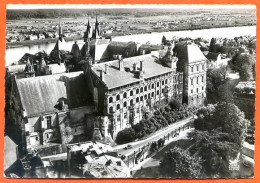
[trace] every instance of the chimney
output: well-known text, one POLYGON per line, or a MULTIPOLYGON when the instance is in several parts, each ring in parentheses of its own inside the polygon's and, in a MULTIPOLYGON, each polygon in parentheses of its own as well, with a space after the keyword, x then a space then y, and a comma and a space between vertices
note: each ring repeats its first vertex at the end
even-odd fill
POLYGON ((123 60, 122 59, 118 61, 119 65, 119 71, 123 71, 124 69, 123 64, 123 60))
POLYGON ((141 60, 140 63, 140 71, 144 71, 144 67, 143 60, 141 60))
POLYGON ((105 66, 105 74, 108 74, 108 68, 106 67, 108 67, 106 63, 105 66))
POLYGON ((103 70, 100 70, 100 78, 103 82, 104 78, 104 74, 103 70))
POLYGON ((135 62, 133 65, 133 71, 137 71, 137 64, 135 62))

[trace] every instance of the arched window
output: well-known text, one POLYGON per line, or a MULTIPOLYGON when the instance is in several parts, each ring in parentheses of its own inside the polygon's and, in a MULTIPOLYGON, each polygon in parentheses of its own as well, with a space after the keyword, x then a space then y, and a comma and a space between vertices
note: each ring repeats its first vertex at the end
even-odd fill
POLYGON ((127 93, 125 92, 123 96, 125 98, 127 98, 127 93))
POLYGON ((146 96, 145 94, 144 99, 147 99, 147 95, 146 96))
POLYGON ((157 92, 157 95, 159 95, 159 89, 157 92))
POLYGON ((162 82, 162 85, 164 85, 164 79, 162 82))
POLYGON ((127 107, 127 102, 124 102, 123 106, 126 107, 127 107))
POLYGON ((154 84, 152 84, 152 89, 154 89, 154 84))
POLYGON ((114 111, 112 105, 109 109, 109 113, 113 113, 114 111))
POLYGON ((130 100, 130 105, 133 105, 133 99, 130 100))
POLYGON ((143 96, 141 96, 140 99, 140 101, 143 101, 143 96))
POLYGON ((151 95, 151 97, 154 97, 154 92, 152 92, 151 95))
POLYGON ((139 97, 137 97, 136 100, 136 102, 139 102, 139 97))
POLYGON ((109 103, 112 103, 113 101, 113 97, 110 97, 109 99, 109 103))
POLYGON ((130 96, 133 96, 133 91, 130 91, 130 96))
POLYGON ((136 94, 138 94, 139 93, 139 89, 136 89, 136 94))
POLYGON ((191 67, 191 72, 193 72, 193 67, 191 67))
POLYGON ((150 98, 150 92, 148 95, 148 98, 150 98))
POLYGON ((157 82, 157 87, 159 87, 159 82, 157 82))
POLYGON ((169 83, 168 82, 167 78, 166 80, 165 78, 165 84, 169 83))
POLYGON ((145 86, 144 89, 144 91, 147 91, 147 86, 145 86))
POLYGON ((120 108, 120 104, 117 104, 117 110, 121 109, 120 108))
POLYGON ((143 87, 141 87, 140 90, 140 92, 143 92, 143 87))
POLYGON ((119 100, 120 100, 120 95, 117 95, 116 99, 119 100))

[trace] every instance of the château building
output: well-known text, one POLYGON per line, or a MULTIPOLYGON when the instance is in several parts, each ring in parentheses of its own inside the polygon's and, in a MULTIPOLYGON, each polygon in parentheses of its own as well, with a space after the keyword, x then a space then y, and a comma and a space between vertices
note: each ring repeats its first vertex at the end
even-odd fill
MULTIPOLYGON (((88 140, 92 140, 94 136, 98 136, 102 139, 110 138, 114 139, 118 132, 134 124, 138 123, 146 112, 152 111, 162 102, 166 102, 173 98, 185 103, 190 106, 197 106, 202 105, 206 96, 206 67, 207 60, 200 50, 197 45, 191 42, 180 42, 173 46, 166 46, 142 47, 143 50, 139 56, 137 44, 132 42, 125 44, 117 43, 107 39, 102 39, 98 22, 97 19, 94 30, 92 32, 89 22, 84 37, 84 46, 80 49, 76 42, 72 47, 70 54, 79 60, 85 60, 86 64, 83 71, 67 73, 57 72, 63 70, 65 65, 61 62, 59 46, 60 40, 63 38, 60 30, 60 35, 54 50, 56 50, 58 62, 56 66, 44 65, 44 60, 34 69, 30 60, 24 65, 27 76, 22 78, 14 74, 10 95, 8 117, 10 124, 17 126, 21 133, 22 146, 28 150, 55 144, 65 144, 88 140), (97 57, 101 58, 100 55, 110 58, 110 61, 98 61, 97 57), (53 72, 57 66, 58 71, 53 72), (111 45, 105 43, 107 40, 111 45), (41 71, 41 75, 36 73, 41 71)), ((12 68, 15 70, 21 74, 21 68, 12 68)))

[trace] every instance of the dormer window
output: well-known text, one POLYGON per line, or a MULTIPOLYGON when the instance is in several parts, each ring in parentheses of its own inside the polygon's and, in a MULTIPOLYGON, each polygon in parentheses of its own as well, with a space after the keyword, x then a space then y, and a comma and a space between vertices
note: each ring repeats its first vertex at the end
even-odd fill
POLYGON ((46 121, 47 125, 47 129, 51 129, 52 125, 51 124, 51 116, 46 116, 47 123, 46 121))

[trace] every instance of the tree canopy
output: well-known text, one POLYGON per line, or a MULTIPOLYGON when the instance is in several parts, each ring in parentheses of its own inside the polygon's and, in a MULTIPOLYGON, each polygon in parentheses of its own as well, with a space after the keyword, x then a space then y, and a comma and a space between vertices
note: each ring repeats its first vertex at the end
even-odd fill
POLYGON ((230 67, 234 70, 238 72, 242 81, 249 81, 255 79, 254 76, 255 63, 256 61, 255 56, 254 56, 250 54, 242 54, 239 53, 235 54, 230 63, 230 67))
POLYGON ((185 178, 197 178, 201 176, 201 172, 202 168, 201 163, 201 159, 197 156, 192 156, 189 152, 182 149, 178 147, 175 147, 166 152, 164 157, 159 167, 160 168, 160 172, 164 177, 185 178))

